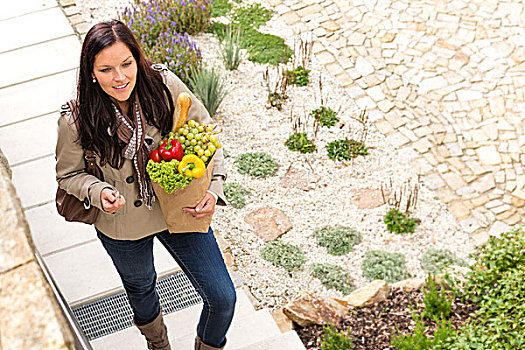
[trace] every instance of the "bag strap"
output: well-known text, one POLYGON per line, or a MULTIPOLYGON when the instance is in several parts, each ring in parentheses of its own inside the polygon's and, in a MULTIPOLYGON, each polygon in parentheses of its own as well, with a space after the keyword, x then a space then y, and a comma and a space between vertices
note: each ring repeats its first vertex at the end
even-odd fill
MULTIPOLYGON (((94 152, 89 150, 83 149, 84 153, 84 157, 86 164, 86 170, 89 174, 96 175, 100 172, 97 171, 96 158, 94 152)), ((76 100, 72 100, 67 102, 72 114, 74 122, 76 123, 79 110, 78 109, 78 104, 76 100)))

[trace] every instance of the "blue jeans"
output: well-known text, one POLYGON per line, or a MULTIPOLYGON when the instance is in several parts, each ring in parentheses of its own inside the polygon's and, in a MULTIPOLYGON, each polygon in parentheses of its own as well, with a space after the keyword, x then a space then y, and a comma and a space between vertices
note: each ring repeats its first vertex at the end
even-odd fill
POLYGON ((98 237, 111 258, 121 278, 131 306, 134 313, 134 322, 139 325, 149 324, 160 312, 159 298, 155 288, 157 275, 153 263, 153 238, 157 237, 181 268, 202 298, 204 303, 197 329, 197 334, 204 343, 214 347, 221 347, 225 342, 225 336, 232 320, 236 298, 235 289, 228 272, 211 228, 207 233, 184 233, 170 234, 167 230, 138 240, 117 240, 107 237, 97 229, 98 237))

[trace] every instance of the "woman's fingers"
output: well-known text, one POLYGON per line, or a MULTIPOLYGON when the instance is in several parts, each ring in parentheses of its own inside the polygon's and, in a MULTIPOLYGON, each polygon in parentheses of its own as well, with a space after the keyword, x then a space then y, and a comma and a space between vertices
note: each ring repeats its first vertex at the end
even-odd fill
POLYGON ((117 191, 111 189, 105 188, 101 193, 101 201, 104 211, 114 214, 124 206, 126 202, 124 197, 117 191))
POLYGON ((214 213, 215 205, 215 198, 210 193, 206 193, 205 197, 201 200, 195 208, 183 208, 183 211, 187 213, 191 214, 196 218, 200 218, 212 215, 214 213))

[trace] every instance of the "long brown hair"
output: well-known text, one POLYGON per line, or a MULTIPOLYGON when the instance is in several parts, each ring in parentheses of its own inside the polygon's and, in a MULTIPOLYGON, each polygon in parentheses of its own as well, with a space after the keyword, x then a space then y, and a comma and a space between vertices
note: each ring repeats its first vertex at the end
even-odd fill
POLYGON ((79 107, 79 113, 76 122, 78 129, 80 143, 83 148, 96 152, 102 164, 110 163, 114 168, 120 168, 123 164, 122 150, 124 146, 119 141, 116 132, 119 125, 112 106, 112 102, 110 98, 97 83, 93 83, 92 78, 95 56, 101 51, 117 42, 122 42, 128 47, 137 63, 137 72, 136 83, 130 99, 139 99, 143 113, 147 123, 159 129, 162 135, 166 135, 172 128, 174 107, 170 92, 163 82, 160 73, 151 67, 152 63, 146 59, 137 41, 128 27, 118 20, 112 20, 94 25, 87 34, 82 47, 77 92, 77 100, 79 107))

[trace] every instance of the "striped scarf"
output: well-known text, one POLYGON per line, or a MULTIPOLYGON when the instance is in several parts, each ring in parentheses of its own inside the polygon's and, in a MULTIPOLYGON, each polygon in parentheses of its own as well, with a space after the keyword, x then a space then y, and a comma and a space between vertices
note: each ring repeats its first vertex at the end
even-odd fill
POLYGON ((126 118, 114 103, 113 106, 116 116, 121 122, 117 129, 117 135, 120 140, 124 142, 126 146, 123 150, 123 157, 133 161, 133 172, 139 191, 139 199, 141 199, 147 208, 151 210, 151 205, 155 198, 151 183, 146 175, 146 167, 149 157, 149 150, 148 146, 145 142, 145 120, 139 103, 136 100, 133 104, 133 109, 131 115, 134 119, 134 127, 130 124, 131 119, 126 118))

